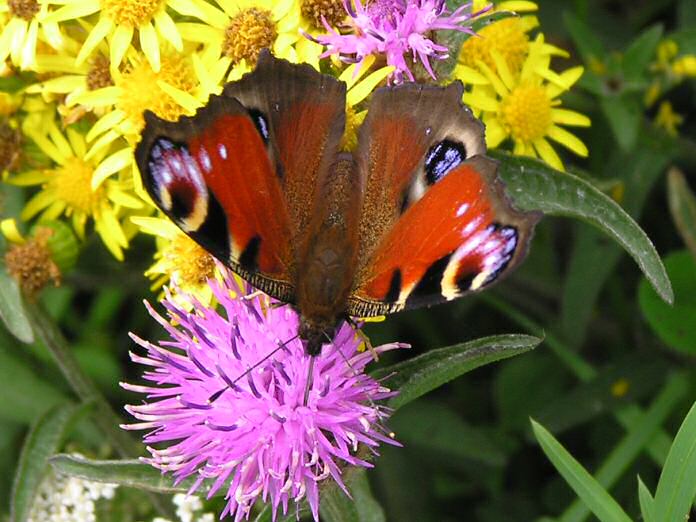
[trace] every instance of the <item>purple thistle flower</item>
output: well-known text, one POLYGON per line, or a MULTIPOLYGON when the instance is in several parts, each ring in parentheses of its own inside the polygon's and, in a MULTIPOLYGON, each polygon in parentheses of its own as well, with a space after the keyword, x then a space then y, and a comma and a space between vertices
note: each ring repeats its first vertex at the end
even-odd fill
MULTIPOLYGON (((295 501, 299 519, 299 502, 306 497, 314 518, 318 522, 320 482, 330 477, 348 494, 341 477, 343 465, 373 467, 356 453, 360 444, 374 454, 380 442, 398 445, 380 423, 388 416, 388 409, 373 402, 396 395, 363 372, 372 356, 369 352, 358 352, 360 341, 354 330, 345 323, 314 360, 313 376, 306 406, 304 398, 311 361, 298 337, 298 315, 290 306, 278 306, 265 296, 240 297, 248 292, 230 275, 224 283, 210 280, 214 294, 224 311, 224 316, 189 296, 194 309, 190 312, 179 306, 168 292, 162 302, 170 320, 165 319, 145 303, 151 315, 164 327, 172 339, 154 344, 130 334, 148 353, 144 356, 131 353, 132 361, 151 367, 143 376, 151 385, 121 384, 128 390, 145 394, 149 402, 125 407, 139 422, 122 427, 133 430, 150 430, 143 438, 152 457, 142 459, 164 472, 172 472, 176 484, 191 476, 198 476, 189 492, 195 491, 205 479, 212 479, 209 497, 224 487, 228 502, 221 516, 233 515, 235 522, 248 517, 255 500, 271 501, 274 520, 280 507, 286 515, 290 500, 295 501)), ((406 345, 392 344, 375 348, 380 353, 406 345)))
POLYGON ((474 31, 469 26, 473 20, 491 9, 492 4, 476 12, 472 12, 472 2, 467 3, 452 11, 447 8, 444 0, 377 0, 369 1, 364 4, 359 0, 354 0, 354 9, 351 5, 351 0, 344 0, 344 7, 350 16, 354 34, 340 34, 323 19, 323 23, 329 34, 315 36, 310 38, 327 47, 321 58, 337 53, 343 61, 362 63, 367 56, 378 54, 385 55, 387 64, 396 67, 389 80, 395 83, 404 82, 404 75, 412 82, 414 78, 404 55, 411 54, 413 63, 419 60, 432 78, 436 79, 430 63, 430 59, 444 60, 449 57, 448 47, 435 43, 431 38, 431 32, 439 30, 454 30, 474 35, 474 31))

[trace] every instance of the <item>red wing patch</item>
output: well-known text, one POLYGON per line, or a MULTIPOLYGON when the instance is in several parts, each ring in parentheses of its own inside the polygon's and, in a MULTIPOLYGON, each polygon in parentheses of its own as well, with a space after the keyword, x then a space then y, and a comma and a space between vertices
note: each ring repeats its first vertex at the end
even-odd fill
POLYGON ((482 157, 475 157, 458 166, 429 188, 425 195, 406 211, 380 242, 368 264, 363 280, 359 281, 351 299, 350 314, 361 316, 377 315, 402 309, 429 305, 456 298, 467 292, 479 290, 495 281, 522 258, 535 216, 514 211, 504 198, 501 186, 490 183, 495 176, 495 162, 482 157))
POLYGON ((290 243, 290 229, 285 200, 277 174, 270 161, 259 115, 254 119, 237 100, 213 96, 207 105, 190 118, 182 118, 176 123, 161 120, 150 113, 146 115, 147 127, 135 153, 145 186, 156 204, 184 231, 219 259, 259 288, 273 296, 288 301, 292 299, 291 274, 294 269, 290 243))

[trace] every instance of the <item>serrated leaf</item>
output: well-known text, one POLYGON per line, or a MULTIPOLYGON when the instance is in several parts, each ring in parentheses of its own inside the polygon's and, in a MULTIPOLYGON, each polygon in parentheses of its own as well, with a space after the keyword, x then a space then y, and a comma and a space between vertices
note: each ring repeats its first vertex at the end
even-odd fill
POLYGON ((638 485, 639 501, 643 522, 655 522, 654 507, 654 500, 650 492, 639 476, 638 477, 638 485))
POLYGON ((673 167, 668 171, 667 180, 667 189, 670 212, 680 235, 696 260, 696 197, 690 188, 682 172, 678 169, 673 167))
POLYGON ((686 250, 672 253, 665 258, 666 268, 675 290, 675 299, 673 307, 661 301, 645 280, 640 283, 638 294, 638 299, 642 313, 653 330, 666 345, 675 350, 690 355, 696 355, 696 288, 696 259, 686 250))
MULTIPOLYGON (((51 458, 49 462, 58 472, 90 481, 115 484, 161 493, 186 493, 193 482, 193 479, 185 480, 176 486, 173 485, 173 479, 171 475, 165 475, 155 468, 136 459, 110 460, 98 460, 66 454, 60 454, 51 458)), ((208 489, 207 484, 203 483, 196 491, 201 494, 205 494, 208 489)))
POLYGON ((449 381, 480 366, 527 352, 542 342, 541 338, 519 334, 511 334, 481 338, 473 341, 429 351, 419 356, 376 371, 374 375, 377 379, 391 374, 387 384, 395 390, 400 393, 389 401, 389 406, 397 409, 449 381))
POLYGON ((24 307, 20 290, 15 280, 7 274, 4 267, 0 267, 0 316, 6 327, 16 338, 25 343, 29 343, 33 342, 34 338, 32 327, 24 307))
POLYGON ((619 505, 611 496, 559 442, 543 427, 532 419, 531 422, 534 434, 542 449, 553 465, 580 498, 601 522, 631 522, 631 520, 619 505))
POLYGON ((623 61, 623 70, 625 78, 630 81, 634 81, 638 80, 647 72, 648 66, 654 55, 658 44, 663 33, 663 29, 662 25, 656 25, 642 32, 629 46, 626 50, 623 61))
POLYGON ((656 489, 653 512, 656 522, 672 522, 678 520, 687 520, 696 494, 696 442, 696 403, 694 403, 683 422, 675 438, 666 460, 656 489))
POLYGON ((67 404, 54 407, 46 412, 37 422, 30 431, 25 440, 20 457, 13 484, 11 506, 12 518, 13 522, 23 522, 27 520, 36 495, 46 471, 49 457, 59 450, 65 436, 72 423, 81 410, 77 406, 67 404))
POLYGON ((523 210, 540 210, 551 215, 571 217, 583 220, 597 227, 616 241, 631 255, 663 300, 672 304, 674 297, 672 288, 664 266, 651 241, 639 226, 617 203, 587 182, 570 174, 557 171, 540 161, 531 158, 517 157, 498 152, 488 152, 501 162, 498 171, 500 176, 507 185, 507 191, 517 207, 523 210))

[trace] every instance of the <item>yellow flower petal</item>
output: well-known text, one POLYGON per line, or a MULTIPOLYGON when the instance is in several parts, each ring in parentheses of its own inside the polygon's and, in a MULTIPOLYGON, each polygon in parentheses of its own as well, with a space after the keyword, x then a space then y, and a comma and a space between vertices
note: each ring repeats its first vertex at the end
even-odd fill
POLYGON ((173 238, 181 231, 169 220, 156 217, 131 216, 131 221, 139 227, 144 233, 169 239, 173 238))
POLYGON ((27 171, 13 176, 5 181, 6 183, 17 186, 31 186, 41 184, 48 180, 46 173, 42 171, 36 170, 31 171, 27 171))
POLYGON ((108 198, 114 203, 122 207, 133 209, 139 209, 143 207, 143 201, 140 199, 122 190, 116 184, 109 186, 107 190, 108 198))
POLYGON ((39 192, 27 202, 20 215, 20 218, 25 221, 29 220, 44 209, 50 206, 55 200, 55 195, 50 192, 44 190, 39 192))
POLYGON ((471 85, 481 85, 490 84, 489 80, 485 76, 474 69, 468 66, 458 63, 453 70, 452 75, 453 77, 462 81, 463 83, 471 85))
POLYGON ((85 77, 82 75, 66 75, 29 86, 26 91, 29 93, 48 93, 67 94, 85 85, 85 77))
POLYGON ((17 228, 17 224, 15 219, 9 218, 0 221, 0 230, 7 240, 13 243, 22 244, 26 241, 17 228))
POLYGON ((56 23, 88 16, 100 10, 101 6, 99 0, 79 0, 81 1, 72 2, 67 4, 46 16, 45 21, 51 23, 56 23))
POLYGON ((176 25, 172 19, 166 11, 161 11, 155 14, 154 19, 155 27, 158 33, 174 47, 177 51, 182 52, 183 50, 183 43, 176 25))
POLYGON ((107 132, 94 142, 90 148, 85 155, 84 160, 90 160, 95 157, 101 152, 103 152, 105 147, 116 141, 121 135, 112 129, 107 132))
POLYGON ((114 75, 118 73, 118 68, 131 42, 134 30, 132 26, 118 25, 115 30, 110 45, 110 66, 114 75))
POLYGON ((563 172, 564 169, 562 161, 555 151, 545 138, 541 138, 534 141, 533 145, 540 158, 550 165, 552 167, 563 172))
POLYGON ((66 134, 69 142, 70 142, 70 146, 76 157, 83 158, 86 153, 86 144, 85 139, 83 135, 72 128, 68 127, 66 130, 66 134))
POLYGON ((160 68, 160 54, 159 43, 155 29, 152 24, 148 22, 139 28, 139 36, 141 48, 152 68, 154 72, 159 72, 160 68))
POLYGON ((499 108, 499 102, 495 99, 485 94, 480 90, 475 89, 469 92, 465 92, 463 96, 463 102, 471 107, 486 111, 496 112, 499 108))
POLYGON ((574 135, 562 128, 556 125, 552 125, 547 134, 550 138, 566 147, 581 157, 587 157, 588 154, 588 150, 584 143, 574 135))
POLYGON ((105 17, 101 17, 100 19, 90 32, 78 54, 76 60, 76 64, 81 65, 97 46, 111 31, 113 27, 113 22, 109 19, 105 17))
POLYGON ((94 171, 91 182, 92 190, 96 190, 106 178, 128 166, 133 162, 133 152, 130 147, 126 147, 112 154, 103 160, 94 171))
POLYGON ((23 49, 21 55, 21 67, 24 69, 28 69, 32 68, 35 62, 37 40, 39 25, 38 21, 35 19, 31 21, 23 46, 23 49))
POLYGON ((102 107, 112 105, 116 103, 121 92, 121 88, 114 86, 109 86, 91 91, 87 91, 71 98, 65 101, 69 106, 73 106, 77 104, 93 107, 102 107))
POLYGON ((118 109, 116 109, 107 113, 98 120, 94 124, 86 135, 85 138, 87 142, 93 141, 96 137, 118 125, 126 116, 124 112, 118 109))
POLYGON ((161 90, 171 97, 189 113, 192 114, 201 106, 201 102, 192 95, 167 83, 162 80, 158 80, 157 85, 161 90))
POLYGON ((353 106, 356 105, 362 101, 383 81, 396 69, 392 66, 386 66, 388 67, 383 67, 372 73, 355 85, 348 91, 346 99, 349 106, 353 106))
POLYGON ((377 58, 373 55, 368 55, 363 61, 362 63, 354 63, 345 68, 343 72, 339 75, 338 79, 346 83, 348 89, 350 89, 369 69, 374 63, 377 58))
POLYGON ((591 120, 586 116, 580 113, 571 110, 556 108, 551 109, 551 118, 554 123, 573 126, 586 127, 591 125, 591 120))

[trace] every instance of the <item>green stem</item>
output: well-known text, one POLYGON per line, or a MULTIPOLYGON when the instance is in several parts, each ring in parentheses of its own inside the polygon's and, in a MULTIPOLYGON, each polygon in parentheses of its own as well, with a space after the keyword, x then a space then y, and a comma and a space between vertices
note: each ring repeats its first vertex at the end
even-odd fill
MULTIPOLYGON (((117 414, 89 377, 83 372, 68 345, 67 341, 54 322, 37 303, 27 303, 26 307, 37 337, 45 346, 52 355, 63 375, 75 393, 83 403, 89 403, 94 404, 93 416, 95 423, 105 436, 116 452, 123 458, 131 458, 141 454, 141 445, 132 438, 123 430, 118 427, 124 421, 117 414)), ((162 515, 174 519, 174 510, 165 497, 152 493, 148 493, 155 509, 162 515)))

